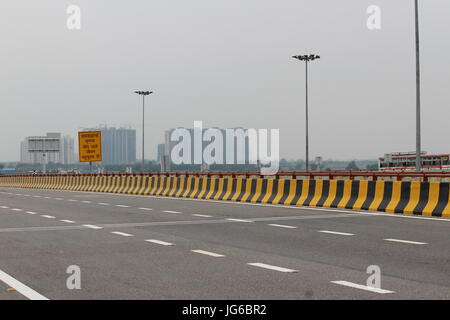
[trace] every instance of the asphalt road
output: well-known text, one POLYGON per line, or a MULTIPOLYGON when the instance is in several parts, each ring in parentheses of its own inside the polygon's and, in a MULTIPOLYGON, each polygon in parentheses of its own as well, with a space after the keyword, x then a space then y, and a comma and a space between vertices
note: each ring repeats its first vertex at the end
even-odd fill
POLYGON ((238 203, 64 191, 0 188, 0 299, 302 299, 450 299, 450 220, 437 218, 428 219, 397 215, 341 210, 242 204, 238 203), (67 289, 68 266, 79 266, 81 273, 81 289, 67 289), (369 275, 366 271, 370 265, 379 266, 381 273, 381 288, 366 284, 369 275))

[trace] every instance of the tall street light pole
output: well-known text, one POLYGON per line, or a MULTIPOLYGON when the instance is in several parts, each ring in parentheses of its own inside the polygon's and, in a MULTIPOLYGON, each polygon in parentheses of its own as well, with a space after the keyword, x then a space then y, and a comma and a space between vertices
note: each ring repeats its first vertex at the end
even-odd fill
POLYGON ((420 52, 419 29, 419 19, 418 0, 415 0, 415 35, 416 57, 416 171, 421 171, 421 96, 420 63, 420 52))
POLYGON ((149 95, 153 93, 153 91, 135 91, 136 94, 141 95, 143 99, 142 102, 142 158, 141 171, 144 171, 144 153, 145 137, 144 133, 145 133, 145 96, 149 95))
POLYGON ((306 150, 305 161, 306 171, 309 171, 309 119, 308 106, 309 102, 308 97, 308 63, 309 61, 313 61, 317 59, 320 59, 320 56, 313 54, 309 54, 311 55, 300 55, 294 56, 292 57, 301 61, 305 61, 306 75, 305 73, 306 79, 306 150))

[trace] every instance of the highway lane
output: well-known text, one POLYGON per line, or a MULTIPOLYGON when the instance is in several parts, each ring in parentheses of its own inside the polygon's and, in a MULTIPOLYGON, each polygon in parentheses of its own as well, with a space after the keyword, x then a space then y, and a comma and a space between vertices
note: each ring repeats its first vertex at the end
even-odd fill
POLYGON ((186 299, 351 299, 450 298, 448 234, 450 222, 442 219, 428 220, 366 215, 329 210, 317 210, 173 199, 62 191, 1 188, 0 193, 0 241, 2 245, 0 256, 0 269, 23 281, 51 299, 171 299, 175 298, 186 299), (396 293, 381 294, 331 283, 340 280, 364 285, 368 276, 364 271, 372 263, 381 266, 382 288, 396 293), (66 269, 71 263, 81 266, 83 290, 69 290, 65 287, 66 269), (52 230, 43 230, 38 227, 52 227, 52 230), (285 269, 298 271, 287 273, 285 269), (85 225, 99 227, 93 229, 85 225))

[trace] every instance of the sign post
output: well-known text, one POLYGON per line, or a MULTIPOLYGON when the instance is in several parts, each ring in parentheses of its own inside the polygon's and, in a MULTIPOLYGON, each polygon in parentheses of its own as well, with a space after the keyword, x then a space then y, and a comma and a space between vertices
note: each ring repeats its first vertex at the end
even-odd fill
POLYGON ((42 154, 42 167, 43 165, 42 173, 46 173, 47 154, 50 153, 56 154, 60 152, 60 145, 61 143, 59 134, 51 133, 44 137, 38 136, 28 137, 28 152, 36 154, 42 154))
POLYGON ((102 150, 101 145, 102 147, 101 131, 86 131, 82 132, 78 132, 79 154, 79 162, 89 162, 89 171, 92 172, 92 162, 98 162, 102 161, 102 150))

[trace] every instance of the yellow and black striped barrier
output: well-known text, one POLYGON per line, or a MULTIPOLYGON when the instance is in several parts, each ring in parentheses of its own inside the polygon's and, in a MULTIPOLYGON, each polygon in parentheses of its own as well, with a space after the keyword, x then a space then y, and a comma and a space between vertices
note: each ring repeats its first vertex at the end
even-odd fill
POLYGON ((428 216, 450 217, 450 200, 449 183, 439 182, 393 181, 345 180, 314 180, 214 177, 139 175, 16 175, 12 176, 0 176, 0 187, 10 187, 115 193, 169 197, 179 197, 188 198, 271 204, 365 210, 428 216))

